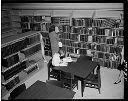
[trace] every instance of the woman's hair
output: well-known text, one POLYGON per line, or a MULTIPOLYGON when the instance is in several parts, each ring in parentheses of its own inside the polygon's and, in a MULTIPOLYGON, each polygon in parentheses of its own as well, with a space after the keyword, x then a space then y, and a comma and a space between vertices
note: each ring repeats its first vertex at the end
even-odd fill
POLYGON ((55 25, 51 25, 49 29, 49 32, 51 32, 55 31, 55 25))

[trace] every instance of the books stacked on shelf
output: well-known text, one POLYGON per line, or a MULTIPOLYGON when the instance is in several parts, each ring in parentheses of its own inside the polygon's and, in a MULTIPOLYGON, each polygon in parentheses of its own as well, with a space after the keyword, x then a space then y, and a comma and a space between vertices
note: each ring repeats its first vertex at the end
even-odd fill
POLYGON ((104 53, 102 52, 97 52, 98 56, 98 58, 100 58, 104 59, 104 53))
POLYGON ((27 41, 28 39, 28 41, 27 45, 31 45, 35 43, 40 42, 40 34, 36 34, 38 35, 33 35, 29 37, 26 38, 27 41))
POLYGON ((34 22, 42 22, 43 18, 42 20, 42 16, 34 16, 33 19, 34 22))
POLYGON ((104 19, 93 19, 93 26, 96 27, 102 27, 103 25, 103 23, 104 19))
POLYGON ((96 43, 92 43, 91 46, 91 50, 96 50, 97 48, 97 44, 96 43))
POLYGON ((24 29, 30 29, 29 23, 25 22, 21 22, 21 28, 24 29))
POLYGON ((62 32, 71 32, 71 27, 68 25, 62 25, 62 32))
POLYGON ((30 23, 30 29, 34 31, 41 31, 41 27, 40 23, 30 23))
POLYGON ((79 39, 79 34, 75 33, 70 33, 70 39, 74 41, 78 41, 79 39))
POLYGON ((29 22, 29 16, 20 16, 21 20, 21 22, 29 22))
POLYGON ((51 17, 51 23, 54 24, 66 25, 70 25, 70 18, 68 17, 51 17))
POLYGON ((20 63, 16 65, 15 64, 12 68, 5 70, 7 71, 2 71, 2 73, 1 73, 4 78, 5 81, 12 77, 13 76, 20 72, 24 69, 26 68, 26 61, 24 61, 20 63))
POLYGON ((59 38, 66 39, 70 39, 70 33, 65 33, 61 32, 59 36, 59 38))
POLYGON ((75 26, 79 26, 92 27, 92 21, 94 21, 90 18, 72 18, 72 25, 75 26))
POLYGON ((106 37, 106 43, 109 44, 114 44, 115 42, 115 38, 111 37, 106 37))
POLYGON ((87 50, 85 49, 79 49, 79 54, 84 55, 88 54, 87 53, 87 50))
POLYGON ((70 53, 74 53, 74 48, 72 47, 67 46, 66 49, 66 51, 70 53))
POLYGON ((22 52, 25 56, 26 57, 30 56, 35 53, 41 50, 41 44, 39 43, 31 47, 26 48, 22 50, 21 49, 21 54, 22 52))
POLYGON ((19 76, 17 75, 15 75, 6 82, 2 83, 3 86, 6 87, 6 88, 8 91, 18 84, 20 81, 19 76))
POLYGON ((1 65, 7 68, 19 62, 19 58, 18 54, 14 54, 14 55, 9 56, 1 59, 1 65))
POLYGON ((87 43, 87 49, 91 49, 91 43, 87 43))
POLYGON ((78 41, 83 42, 88 42, 88 35, 79 35, 78 40, 78 41))
POLYGON ((25 71, 25 73, 29 74, 38 69, 39 69, 38 64, 36 62, 35 64, 30 66, 23 70, 24 73, 25 71))
POLYGON ((99 43, 106 43, 106 37, 104 36, 93 36, 93 42, 97 41, 95 42, 99 43))
POLYGON ((16 42, 12 44, 6 46, 1 49, 1 50, 2 55, 1 53, 2 57, 5 57, 17 52, 27 47, 27 41, 28 40, 24 39, 23 40, 16 42))

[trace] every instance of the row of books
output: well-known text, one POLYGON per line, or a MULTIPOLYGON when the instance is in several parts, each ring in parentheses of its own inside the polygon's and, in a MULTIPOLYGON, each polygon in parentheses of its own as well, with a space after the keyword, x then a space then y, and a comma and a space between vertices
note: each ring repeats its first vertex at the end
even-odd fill
POLYGON ((2 83, 3 86, 6 87, 6 88, 8 91, 18 84, 20 81, 19 77, 20 76, 16 75, 12 77, 10 81, 6 83, 2 83))
POLYGON ((27 40, 27 45, 31 45, 40 41, 41 41, 40 38, 40 34, 37 34, 26 38, 27 40))
POLYGON ((21 28, 24 29, 30 29, 29 23, 21 22, 21 28))
POLYGON ((73 27, 72 25, 71 29, 71 33, 84 34, 89 34, 89 29, 86 27, 73 27))
POLYGON ((21 20, 21 22, 40 22, 44 21, 44 20, 42 16, 20 16, 21 20))
POLYGON ((15 54, 7 58, 1 58, 1 65, 7 68, 19 62, 19 58, 18 54, 19 53, 15 54))
POLYGON ((117 67, 118 67, 120 63, 116 61, 106 60, 101 59, 97 58, 93 58, 93 61, 99 62, 99 63, 101 66, 113 69, 117 69, 117 67))
POLYGON ((70 39, 75 41, 86 42, 93 42, 100 43, 111 44, 115 45, 113 44, 123 45, 124 43, 123 38, 108 37, 104 36, 99 36, 93 35, 95 36, 86 35, 80 34, 82 35, 77 34, 65 33, 60 33, 59 38, 66 39, 70 39))
POLYGON ((35 43, 39 41, 40 41, 40 35, 38 34, 31 37, 28 37, 20 41, 14 43, 6 46, 1 49, 2 57, 3 58, 17 52, 25 48, 27 48, 27 45, 30 45, 35 43))
POLYGON ((121 61, 121 57, 122 59, 121 55, 117 54, 119 55, 115 54, 105 53, 103 52, 93 51, 86 49, 80 48, 76 47, 78 48, 69 46, 64 46, 63 48, 66 52, 75 53, 82 55, 88 55, 86 54, 91 55, 95 58, 103 59, 104 60, 108 60, 115 61, 120 63, 121 61))
POLYGON ((62 32, 67 32, 81 34, 96 35, 113 36, 111 37, 123 36, 123 29, 119 29, 105 28, 92 27, 91 29, 86 27, 76 27, 72 26, 72 27, 67 25, 63 25, 62 28, 62 32))
POLYGON ((26 57, 30 56, 35 53, 41 50, 41 44, 39 44, 41 43, 37 44, 32 47, 22 50, 21 49, 21 54, 22 52, 25 56, 26 57))
POLYGON ((25 39, 22 40, 17 42, 6 46, 1 49, 1 54, 2 52, 1 56, 2 54, 2 58, 8 56, 21 50, 27 47, 27 40, 25 39))
POLYGON ((115 37, 119 36, 123 36, 123 29, 116 29, 110 28, 106 28, 94 27, 96 28, 92 28, 96 36, 97 35, 102 35, 115 37))
POLYGON ((79 26, 92 27, 93 19, 91 18, 72 18, 72 25, 75 26, 79 26))
POLYGON ((61 40, 62 44, 67 46, 74 47, 84 48, 98 51, 111 53, 120 54, 122 50, 122 47, 124 46, 116 46, 104 44, 88 43, 80 42, 76 42, 74 41, 61 39, 60 42, 61 40))
POLYGON ((16 65, 10 69, 7 70, 1 73, 1 74, 4 78, 5 81, 12 77, 23 70, 23 69, 27 68, 26 65, 26 61, 24 61, 16 65))
POLYGON ((70 18, 68 17, 51 17, 51 23, 54 24, 69 25, 70 25, 70 18))

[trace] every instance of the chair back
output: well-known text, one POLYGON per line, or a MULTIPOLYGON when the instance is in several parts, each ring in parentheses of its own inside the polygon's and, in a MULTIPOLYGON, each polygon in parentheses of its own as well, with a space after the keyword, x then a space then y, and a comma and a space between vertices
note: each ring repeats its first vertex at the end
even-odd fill
POLYGON ((70 89, 71 90, 75 88, 78 84, 78 80, 76 79, 75 79, 74 75, 73 75, 70 73, 68 73, 61 71, 60 81, 63 83, 63 87, 66 88, 70 89))
POLYGON ((25 84, 21 84, 21 85, 14 89, 10 94, 10 99, 14 99, 20 94, 24 91, 26 90, 26 88, 25 84))

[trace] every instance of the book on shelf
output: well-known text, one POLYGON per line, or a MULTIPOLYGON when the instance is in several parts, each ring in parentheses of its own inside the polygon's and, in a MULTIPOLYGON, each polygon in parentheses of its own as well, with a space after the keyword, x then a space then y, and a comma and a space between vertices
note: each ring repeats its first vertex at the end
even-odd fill
POLYGON ((28 42, 27 45, 31 45, 40 41, 40 34, 35 34, 37 35, 33 35, 31 36, 26 38, 27 42, 28 42))
POLYGON ((92 36, 88 36, 88 42, 92 42, 92 36))
POLYGON ((87 49, 91 49, 91 43, 87 43, 87 49))
POLYGON ((39 23, 30 23, 30 29, 34 31, 41 31, 41 24, 39 23))
POLYGON ((29 74, 33 72, 38 69, 39 69, 37 62, 36 64, 30 66, 23 70, 25 73, 29 74))
POLYGON ((29 23, 21 22, 21 28, 24 29, 30 29, 29 23))
POLYGON ((18 75, 14 75, 10 80, 4 83, 1 84, 5 87, 6 87, 6 88, 8 91, 18 84, 20 81, 19 76, 18 75))
POLYGON ((80 41, 84 42, 88 42, 88 35, 79 35, 78 37, 78 41, 79 41, 82 42, 80 41))
POLYGON ((21 20, 21 22, 29 22, 29 17, 27 16, 20 16, 21 20))
POLYGON ((62 32, 71 32, 71 27, 68 25, 62 25, 62 32))
POLYGON ((5 57, 17 52, 27 47, 27 41, 28 40, 25 39, 21 40, 12 44, 10 44, 6 46, 1 49, 2 57, 5 57))
POLYGON ((93 43, 91 45, 91 50, 96 50, 97 44, 93 43))
POLYGON ((43 21, 42 16, 34 16, 33 18, 34 22, 42 22, 43 21))
POLYGON ((39 43, 40 44, 36 44, 35 46, 22 50, 21 53, 25 54, 25 57, 31 56, 33 54, 41 50, 41 44, 39 43))
POLYGON ((76 41, 78 41, 78 34, 74 33, 76 34, 70 34, 70 39, 76 41))
POLYGON ((12 77, 13 76, 22 71, 22 70, 26 68, 26 61, 24 61, 22 62, 7 70, 1 73, 3 76, 5 81, 12 77))
POLYGON ((87 51, 87 55, 90 56, 92 56, 91 50, 85 50, 87 51))
POLYGON ((66 48, 67 52, 74 53, 74 48, 73 47, 69 47, 67 46, 66 48))
POLYGON ((96 53, 98 54, 98 58, 100 58, 104 59, 104 54, 105 53, 101 52, 96 53))
POLYGON ((2 58, 1 61, 1 65, 7 68, 19 62, 19 58, 18 54, 15 54, 11 56, 6 58, 2 58))
POLYGON ((85 49, 79 49, 79 54, 84 55, 88 54, 87 53, 87 50, 85 49))
POLYGON ((90 18, 72 18, 72 25, 75 26, 82 26, 91 27, 92 25, 92 19, 90 18))

